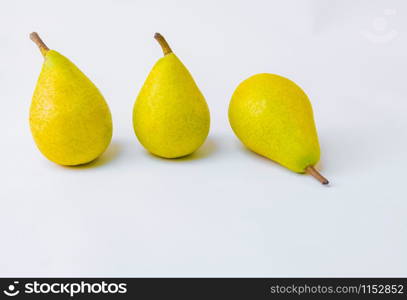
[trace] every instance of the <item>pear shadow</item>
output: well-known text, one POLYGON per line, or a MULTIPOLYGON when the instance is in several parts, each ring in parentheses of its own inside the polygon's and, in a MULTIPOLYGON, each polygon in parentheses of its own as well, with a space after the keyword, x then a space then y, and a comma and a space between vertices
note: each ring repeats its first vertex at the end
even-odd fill
POLYGON ((122 150, 122 144, 116 141, 112 141, 111 143, 106 150, 101 156, 90 162, 84 164, 73 166, 63 166, 70 169, 84 169, 95 168, 100 167, 107 164, 113 160, 119 155, 122 150))
MULTIPOLYGON (((243 151, 244 152, 248 155, 269 164, 270 166, 279 168, 281 171, 291 176, 295 176, 299 178, 303 176, 307 177, 308 178, 312 181, 317 181, 312 176, 306 173, 299 173, 292 171, 275 161, 259 154, 251 150, 245 146, 241 144, 240 147, 243 151)), ((316 168, 319 172, 320 170, 320 163, 316 163, 316 168)), ((322 186, 326 187, 330 187, 331 186, 331 182, 328 182, 330 183, 322 186)))
MULTIPOLYGON (((359 163, 359 167, 363 165, 364 158, 360 156, 360 148, 369 148, 369 146, 359 142, 367 139, 361 139, 362 135, 352 129, 353 136, 349 137, 349 130, 328 130, 320 130, 319 139, 321 151, 321 156, 319 162, 314 166, 324 177, 328 179, 329 183, 330 184, 322 185, 327 188, 335 186, 335 177, 333 171, 329 172, 330 168, 334 165, 331 161, 338 158, 341 162, 339 171, 336 167, 335 173, 340 174, 341 172, 345 172, 349 173, 355 166, 357 161, 359 163), (354 147, 356 143, 360 147, 354 147), (344 171, 347 167, 348 171, 344 171)), ((240 144, 241 149, 247 154, 255 157, 260 160, 267 162, 272 165, 279 167, 279 169, 288 174, 307 177, 312 181, 316 181, 310 174, 304 173, 297 173, 292 171, 275 161, 254 152, 242 144, 240 144)))
POLYGON ((183 157, 178 158, 177 160, 184 161, 188 161, 192 160, 203 159, 208 157, 214 153, 218 149, 218 145, 212 137, 208 137, 206 141, 204 143, 198 150, 191 154, 183 157))
POLYGON ((218 149, 218 145, 217 144, 212 137, 208 137, 207 139, 201 147, 194 152, 190 154, 181 157, 173 158, 164 158, 151 153, 152 152, 148 152, 150 156, 166 161, 178 161, 176 162, 192 161, 200 159, 204 159, 208 157, 212 154, 218 149))
POLYGON ((288 173, 296 173, 289 170, 275 161, 259 154, 246 147, 245 145, 241 144, 240 143, 240 147, 246 155, 248 155, 252 157, 254 157, 258 160, 264 161, 264 162, 269 164, 272 166, 276 166, 288 173))

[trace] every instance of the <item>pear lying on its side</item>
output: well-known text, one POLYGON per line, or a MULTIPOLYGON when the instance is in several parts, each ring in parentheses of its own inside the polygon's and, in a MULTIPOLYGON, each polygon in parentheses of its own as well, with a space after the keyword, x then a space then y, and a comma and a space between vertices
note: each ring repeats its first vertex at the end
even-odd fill
POLYGON ((206 101, 188 70, 173 52, 165 40, 160 34, 156 33, 155 37, 163 49, 164 55, 155 65, 148 76, 135 102, 133 112, 133 123, 135 134, 142 145, 149 151, 158 156, 166 158, 175 158, 185 156, 194 152, 203 144, 209 132, 210 120, 209 110, 206 101))
POLYGON ((40 151, 50 160, 61 165, 71 166, 84 164, 94 160, 102 154, 110 143, 112 135, 112 120, 109 108, 103 97, 95 85, 68 59, 54 50, 49 50, 37 34, 33 33, 29 36, 39 47, 44 57, 44 62, 33 97, 30 109, 30 126, 33 137, 40 151))
POLYGON ((314 167, 320 159, 320 149, 311 105, 307 96, 301 88, 289 79, 273 74, 257 74, 243 81, 236 89, 232 97, 229 108, 229 119, 232 129, 245 146, 253 151, 282 165, 295 172, 302 173, 306 172, 317 178, 323 185, 329 182, 317 172, 314 167))

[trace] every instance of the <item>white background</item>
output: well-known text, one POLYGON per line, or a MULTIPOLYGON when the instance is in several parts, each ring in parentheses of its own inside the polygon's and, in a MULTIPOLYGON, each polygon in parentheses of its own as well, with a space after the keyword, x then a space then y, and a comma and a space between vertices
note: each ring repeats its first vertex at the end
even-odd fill
POLYGON ((407 1, 343 1, 337 0, 277 1, 2 1, 0 5, 0 123, 1 133, 0 160, 0 276, 407 276, 407 199, 406 195, 407 143, 407 1), (27 35, 32 31, 38 31, 50 48, 60 51, 78 65, 100 89, 109 103, 114 118, 114 136, 111 145, 102 158, 90 165, 78 168, 61 167, 46 160, 35 147, 28 127, 28 112, 32 94, 41 68, 42 56, 27 35), (321 171, 332 183, 330 187, 324 187, 308 176, 293 173, 244 149, 228 126, 227 109, 232 92, 243 79, 260 72, 276 73, 291 78, 307 92, 313 104, 322 150, 321 171), (195 154, 185 159, 165 160, 149 155, 137 141, 132 128, 132 106, 137 94, 153 64, 163 54, 152 36, 157 30, 166 36, 174 51, 191 71, 208 102, 212 119, 211 130, 207 143, 195 154))

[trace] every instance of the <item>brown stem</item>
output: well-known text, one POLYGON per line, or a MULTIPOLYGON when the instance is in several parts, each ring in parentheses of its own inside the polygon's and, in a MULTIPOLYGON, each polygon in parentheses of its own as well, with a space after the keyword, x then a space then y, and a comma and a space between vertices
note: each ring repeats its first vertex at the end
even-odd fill
POLYGON ((46 56, 45 55, 49 50, 49 49, 36 32, 32 32, 30 35, 30 39, 38 46, 42 54, 42 55, 46 56))
POLYGON ((172 53, 172 50, 167 42, 163 36, 159 33, 155 33, 154 37, 158 42, 162 48, 164 55, 166 55, 172 53))
POLYGON ((329 181, 324 177, 312 166, 308 166, 305 170, 306 172, 315 178, 324 185, 329 184, 329 181))

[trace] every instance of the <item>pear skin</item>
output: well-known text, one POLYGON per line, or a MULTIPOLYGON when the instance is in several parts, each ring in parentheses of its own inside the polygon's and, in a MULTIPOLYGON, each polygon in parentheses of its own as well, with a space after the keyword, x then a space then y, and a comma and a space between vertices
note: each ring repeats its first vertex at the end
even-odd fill
POLYGON ((38 46, 44 57, 44 61, 31 103, 29 120, 32 134, 35 142, 42 154, 52 161, 61 165, 72 166, 84 164, 93 161, 103 153, 110 143, 112 136, 112 120, 109 108, 104 98, 95 85, 67 58, 55 51, 48 48, 36 33, 32 33, 30 37, 38 46))
POLYGON ((298 173, 309 173, 325 185, 329 182, 314 168, 320 158, 320 147, 311 104, 306 94, 300 87, 290 80, 278 75, 264 73, 255 75, 242 82, 233 93, 229 108, 229 121, 234 132, 244 145, 251 150, 274 161, 291 170, 298 173))
POLYGON ((147 150, 155 155, 165 158, 176 158, 188 155, 197 150, 204 142, 208 134, 210 125, 210 116, 208 107, 204 97, 195 82, 189 71, 172 51, 168 44, 160 34, 154 34, 163 49, 164 57, 160 58, 151 70, 135 102, 133 112, 133 124, 135 133, 139 141, 147 150))

